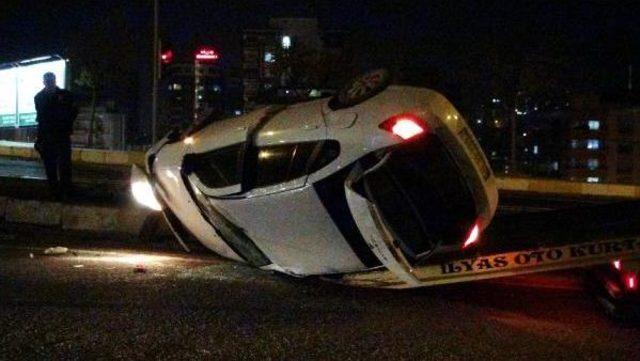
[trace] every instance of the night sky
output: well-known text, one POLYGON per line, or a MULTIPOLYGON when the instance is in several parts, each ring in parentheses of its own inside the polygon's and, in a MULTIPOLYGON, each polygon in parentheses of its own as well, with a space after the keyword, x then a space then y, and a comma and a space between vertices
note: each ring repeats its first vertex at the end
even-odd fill
MULTIPOLYGON (((583 77, 587 86, 605 91, 620 89, 626 85, 627 64, 634 64, 640 84, 640 1, 587 2, 581 1, 357 1, 350 0, 286 1, 221 1, 187 0, 179 1, 161 0, 161 29, 163 40, 177 47, 196 42, 209 43, 218 47, 229 63, 239 60, 242 29, 264 26, 270 16, 318 16, 322 28, 360 33, 363 48, 372 50, 362 67, 371 67, 400 61, 405 68, 435 73, 448 86, 464 80, 457 76, 463 70, 487 73, 492 78, 491 71, 469 67, 470 63, 484 62, 485 48, 499 49, 501 62, 516 65, 554 44, 554 56, 569 58, 569 71, 574 72, 577 78, 583 77)), ((0 5, 0 62, 22 59, 48 53, 66 53, 80 34, 88 33, 94 25, 110 21, 113 14, 129 29, 130 40, 135 46, 135 67, 146 63, 150 47, 152 1, 27 1, 3 0, 0 5)), ((119 44, 113 43, 116 52, 119 44)))

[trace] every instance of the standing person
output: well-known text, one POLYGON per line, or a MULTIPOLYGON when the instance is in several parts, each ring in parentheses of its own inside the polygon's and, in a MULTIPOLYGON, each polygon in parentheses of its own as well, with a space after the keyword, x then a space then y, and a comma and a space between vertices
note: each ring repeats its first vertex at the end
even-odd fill
POLYGON ((71 177, 71 142, 70 138, 73 128, 73 123, 79 112, 74 103, 73 95, 70 91, 59 88, 56 84, 55 74, 48 72, 43 75, 44 89, 37 94, 34 99, 37 113, 37 138, 35 146, 43 161, 50 190, 57 199, 70 195, 72 186, 71 177))

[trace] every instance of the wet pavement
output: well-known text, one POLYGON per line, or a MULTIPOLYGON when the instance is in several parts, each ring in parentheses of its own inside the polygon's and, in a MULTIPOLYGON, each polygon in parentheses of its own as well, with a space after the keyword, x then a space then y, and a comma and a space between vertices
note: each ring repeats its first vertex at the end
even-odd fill
POLYGON ((402 359, 425 360, 568 360, 583 359, 640 360, 640 333, 637 326, 616 323, 606 317, 591 296, 584 290, 580 272, 550 274, 404 291, 349 288, 315 279, 295 279, 254 269, 207 255, 190 255, 161 250, 141 244, 67 239, 63 236, 38 237, 0 231, 0 359, 219 359, 232 360, 261 359, 379 360, 402 359), (43 255, 46 247, 65 244, 70 250, 61 255, 43 255), (89 249, 87 243, 101 246, 89 249))

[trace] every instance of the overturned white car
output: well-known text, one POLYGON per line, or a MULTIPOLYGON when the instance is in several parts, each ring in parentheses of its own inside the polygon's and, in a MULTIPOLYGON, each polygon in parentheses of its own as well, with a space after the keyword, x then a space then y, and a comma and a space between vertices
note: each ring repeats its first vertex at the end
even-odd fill
POLYGON ((413 280, 412 268, 425 262, 431 255, 471 246, 490 222, 497 207, 497 191, 493 174, 482 151, 467 125, 455 108, 439 93, 427 89, 388 85, 385 71, 375 71, 355 80, 334 97, 288 106, 272 106, 238 117, 213 123, 197 131, 167 136, 148 152, 146 172, 134 171, 131 190, 139 201, 164 212, 178 239, 194 238, 211 250, 225 257, 268 270, 275 270, 296 276, 340 274, 386 268, 400 279, 413 280))

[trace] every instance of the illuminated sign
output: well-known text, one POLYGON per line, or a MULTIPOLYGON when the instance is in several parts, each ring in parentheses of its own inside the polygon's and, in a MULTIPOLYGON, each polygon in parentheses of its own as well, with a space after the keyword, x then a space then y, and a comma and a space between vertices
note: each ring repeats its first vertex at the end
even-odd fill
POLYGON ((195 55, 195 59, 199 61, 215 61, 219 59, 220 57, 216 50, 210 47, 203 47, 199 48, 195 55))
POLYGON ((44 57, 42 58, 32 59, 13 64, 8 68, 0 70, 0 127, 17 126, 24 126, 35 125, 36 113, 34 101, 34 97, 43 87, 42 78, 44 73, 51 72, 55 74, 58 86, 64 88, 66 81, 66 61, 62 59, 44 57), (47 59, 56 59, 51 61, 36 62, 47 59))
POLYGON ((0 126, 15 126, 17 118, 17 93, 16 88, 17 68, 11 68, 0 70, 0 126))

